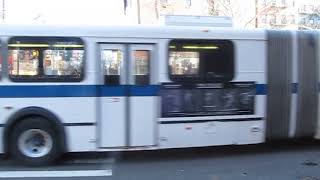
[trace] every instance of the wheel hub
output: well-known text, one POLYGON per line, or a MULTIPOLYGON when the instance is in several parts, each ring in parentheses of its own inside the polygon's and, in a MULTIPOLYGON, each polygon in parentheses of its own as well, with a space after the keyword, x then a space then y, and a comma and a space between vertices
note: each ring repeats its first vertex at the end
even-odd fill
POLYGON ((18 141, 18 147, 21 152, 26 156, 34 158, 41 157, 42 157, 48 154, 51 150, 53 146, 53 142, 52 138, 49 133, 40 129, 30 129, 25 131, 19 136, 18 141))

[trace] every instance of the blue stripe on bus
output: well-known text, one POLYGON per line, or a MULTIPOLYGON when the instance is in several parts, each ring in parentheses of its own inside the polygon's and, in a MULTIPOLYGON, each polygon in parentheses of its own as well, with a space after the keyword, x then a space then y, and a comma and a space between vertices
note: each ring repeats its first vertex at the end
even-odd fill
POLYGON ((256 84, 256 95, 266 95, 267 93, 267 85, 265 84, 256 84))
POLYGON ((94 96, 101 96, 105 97, 114 96, 128 96, 128 90, 127 86, 123 85, 121 86, 97 86, 99 90, 99 92, 94 96))
MULTIPOLYGON (((267 85, 265 84, 256 84, 256 95, 266 95, 267 93, 267 85)), ((298 93, 298 84, 296 83, 292 83, 291 86, 291 93, 294 94, 298 93)))
MULTIPOLYGON (((0 97, 14 98, 23 97, 97 97, 102 96, 106 97, 115 96, 158 96, 160 89, 160 85, 149 85, 145 86, 127 85, 115 86, 93 85, 35 85, 23 86, 17 85, 19 86, 0 86, 0 97)), ((256 84, 256 95, 267 95, 267 84, 256 84)), ((293 85, 292 89, 292 93, 297 93, 297 85, 293 85)))
POLYGON ((61 85, 57 86, 57 85, 32 86, 31 85, 29 86, 1 86, 0 89, 0 97, 10 97, 14 98, 21 97, 92 97, 97 95, 97 86, 91 85, 61 85))
POLYGON ((158 95, 160 90, 160 86, 158 85, 149 85, 147 86, 130 86, 130 91, 129 89, 130 95, 131 96, 156 96, 158 95))
POLYGON ((159 92, 160 88, 160 86, 158 85, 146 85, 142 86, 132 85, 124 85, 120 86, 99 86, 99 92, 100 96, 157 96, 159 92))
POLYGON ((159 93, 160 87, 159 85, 137 86, 124 85, 120 86, 113 86, 91 85, 63 85, 59 86, 55 85, 47 85, 41 86, 35 85, 33 86, 0 86, 0 97, 14 98, 25 97, 96 97, 101 96, 105 97, 114 96, 157 96, 159 93))

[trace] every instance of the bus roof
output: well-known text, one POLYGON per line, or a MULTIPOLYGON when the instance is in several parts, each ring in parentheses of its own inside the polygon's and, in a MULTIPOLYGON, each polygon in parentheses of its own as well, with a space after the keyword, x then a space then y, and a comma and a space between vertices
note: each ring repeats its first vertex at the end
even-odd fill
POLYGON ((143 25, 129 26, 70 26, 38 25, 0 25, 0 36, 60 36, 93 37, 104 37, 108 38, 112 37, 119 38, 153 38, 157 39, 180 38, 190 38, 213 39, 245 39, 262 40, 266 40, 266 30, 241 30, 230 28, 204 27, 180 26, 169 26, 151 25, 147 26, 143 25))

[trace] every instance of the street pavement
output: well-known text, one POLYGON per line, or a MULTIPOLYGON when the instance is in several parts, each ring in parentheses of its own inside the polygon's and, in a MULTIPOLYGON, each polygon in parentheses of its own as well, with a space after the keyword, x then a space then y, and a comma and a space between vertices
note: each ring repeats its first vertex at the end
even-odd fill
POLYGON ((25 180, 38 180, 42 179, 55 180, 106 180, 110 179, 115 180, 207 180, 293 180, 320 180, 320 142, 305 143, 301 142, 282 142, 274 144, 267 144, 243 146, 232 146, 167 150, 155 151, 124 152, 96 153, 67 154, 57 165, 44 167, 24 167, 9 160, 0 159, 0 179, 25 180))

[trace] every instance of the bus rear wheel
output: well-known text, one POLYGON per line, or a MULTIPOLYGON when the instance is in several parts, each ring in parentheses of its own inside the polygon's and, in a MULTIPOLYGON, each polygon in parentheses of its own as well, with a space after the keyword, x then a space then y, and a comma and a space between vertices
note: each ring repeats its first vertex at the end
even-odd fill
POLYGON ((60 157, 61 153, 61 147, 58 138, 57 132, 50 122, 46 119, 41 117, 30 117, 23 120, 16 125, 13 129, 9 139, 11 153, 16 160, 26 165, 38 166, 52 163, 60 157))

